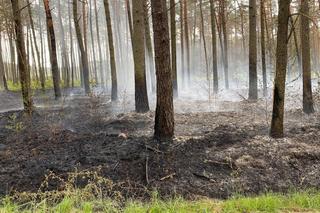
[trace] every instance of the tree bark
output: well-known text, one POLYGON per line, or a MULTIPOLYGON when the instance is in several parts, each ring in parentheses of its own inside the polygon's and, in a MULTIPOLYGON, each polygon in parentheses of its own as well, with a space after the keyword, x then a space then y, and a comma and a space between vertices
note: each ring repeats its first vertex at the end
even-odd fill
POLYGON ((133 49, 135 81, 135 102, 136 112, 140 113, 144 113, 149 111, 148 95, 147 90, 146 78, 145 57, 145 43, 144 20, 144 1, 138 0, 133 0, 132 4, 133 16, 133 49))
POLYGON ((176 5, 175 0, 170 0, 170 16, 171 42, 171 64, 173 80, 173 85, 174 97, 178 97, 178 88, 177 69, 177 52, 176 33, 176 5))
POLYGON ((111 19, 109 3, 109 0, 104 0, 104 5, 106 17, 107 29, 108 33, 109 53, 110 58, 111 74, 112 88, 112 92, 111 97, 112 101, 116 101, 118 99, 118 95, 117 76, 116 66, 115 55, 114 44, 113 39, 113 35, 111 19))
POLYGON ((85 51, 84 42, 82 38, 81 31, 78 18, 78 8, 77 1, 79 0, 73 0, 73 10, 74 22, 76 30, 76 34, 79 47, 80 51, 80 60, 81 60, 83 76, 85 91, 86 94, 89 94, 90 92, 89 74, 88 59, 87 52, 85 51))
POLYGON ((152 10, 153 25, 154 37, 156 73, 157 79, 157 101, 155 121, 155 131, 154 135, 156 139, 162 140, 169 139, 173 138, 174 134, 174 120, 173 97, 173 89, 172 74, 170 66, 170 44, 168 24, 168 18, 167 13, 166 0, 151 0, 152 10))
POLYGON ((263 84, 263 93, 264 97, 267 96, 267 81, 266 60, 266 56, 265 31, 265 26, 266 22, 265 17, 265 13, 264 0, 260 0, 260 15, 261 39, 261 60, 262 66, 263 84))
POLYGON ((21 19, 21 11, 19 5, 18 0, 11 0, 11 3, 13 12, 14 22, 14 26, 16 34, 16 44, 18 59, 18 65, 20 77, 20 81, 21 85, 23 101, 24 109, 28 114, 32 114, 33 102, 30 89, 30 73, 29 73, 27 68, 26 51, 25 47, 23 29, 21 19))
POLYGON ((61 97, 60 80, 60 76, 58 66, 57 56, 56 49, 55 33, 53 23, 51 12, 49 4, 49 0, 43 0, 44 5, 45 9, 47 25, 48 32, 50 35, 50 47, 51 45, 50 52, 50 58, 52 74, 54 88, 55 98, 58 99, 61 97))
POLYGON ((249 100, 253 100, 254 101, 258 99, 258 90, 257 85, 258 87, 257 76, 257 43, 256 14, 257 10, 256 9, 256 0, 249 0, 249 100))
POLYGON ((310 43, 310 27, 309 18, 305 16, 309 16, 309 5, 308 0, 301 0, 301 5, 300 12, 305 15, 301 15, 301 22, 300 26, 301 32, 300 31, 301 41, 302 62, 303 84, 303 111, 307 114, 309 114, 314 113, 313 100, 312 90, 311 73, 311 67, 310 48, 311 50, 310 43))
POLYGON ((279 3, 278 26, 277 46, 276 53, 276 72, 274 88, 273 103, 273 109, 271 125, 270 135, 275 138, 284 137, 283 130, 284 110, 285 92, 286 72, 288 57, 287 43, 288 31, 289 12, 290 4, 291 0, 280 0, 279 3))
POLYGON ((211 20, 211 27, 212 45, 212 60, 213 78, 213 88, 214 94, 218 93, 219 89, 218 73, 217 60, 217 46, 216 25, 215 18, 216 14, 215 9, 214 0, 210 0, 210 4, 211 20))

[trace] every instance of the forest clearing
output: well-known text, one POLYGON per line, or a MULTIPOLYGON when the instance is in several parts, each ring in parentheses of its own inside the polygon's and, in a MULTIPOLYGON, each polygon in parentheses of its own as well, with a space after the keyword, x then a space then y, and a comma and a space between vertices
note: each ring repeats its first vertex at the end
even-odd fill
POLYGON ((320 212, 320 46, 320 1, 311 0, 110 0, 0 0, 0 212, 213 212, 320 212))

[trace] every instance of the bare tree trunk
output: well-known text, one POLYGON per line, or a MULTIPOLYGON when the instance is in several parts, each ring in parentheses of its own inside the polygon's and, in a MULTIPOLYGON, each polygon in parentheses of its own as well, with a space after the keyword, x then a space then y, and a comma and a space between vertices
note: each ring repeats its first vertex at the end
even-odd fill
POLYGON ((29 1, 29 0, 26 1, 26 2, 28 5, 28 11, 30 22, 32 33, 33 38, 34 42, 34 45, 37 58, 39 73, 40 78, 40 82, 42 90, 46 89, 45 88, 45 79, 44 72, 41 65, 41 61, 40 54, 37 42, 35 33, 34 24, 32 16, 31 5, 29 1))
POLYGON ((187 63, 187 80, 188 86, 191 82, 191 78, 190 61, 190 45, 189 32, 189 28, 188 11, 188 1, 186 0, 184 0, 184 14, 183 12, 184 18, 184 34, 185 38, 184 39, 186 46, 186 53, 187 59, 186 57, 187 63))
POLYGON ((151 81, 151 87, 152 93, 155 93, 156 91, 156 79, 154 65, 154 55, 152 45, 150 28, 149 19, 149 14, 148 3, 147 5, 148 0, 143 0, 144 2, 144 14, 145 38, 147 54, 147 59, 149 66, 149 70, 151 81))
POLYGON ((145 35, 144 28, 145 30, 144 23, 144 1, 138 0, 133 0, 132 8, 133 12, 133 54, 134 58, 135 78, 135 100, 136 112, 143 113, 149 111, 148 95, 147 90, 146 78, 145 59, 145 35))
POLYGON ((301 15, 301 33, 300 31, 301 41, 302 61, 303 83, 303 111, 308 114, 314 113, 313 101, 312 88, 311 76, 311 72, 310 43, 310 29, 309 18, 305 16, 309 16, 309 5, 308 0, 301 0, 301 5, 300 12, 305 15, 301 15))
POLYGON ((60 0, 58 0, 57 5, 58 3, 58 15, 60 30, 59 28, 61 40, 62 58, 62 69, 64 84, 67 88, 70 87, 70 73, 69 60, 68 58, 66 44, 65 39, 65 32, 62 19, 63 14, 62 13, 61 4, 60 0))
POLYGON ((52 17, 50 8, 49 4, 49 0, 43 0, 44 5, 46 14, 47 26, 50 36, 50 47, 51 45, 50 52, 50 56, 52 75, 54 88, 55 98, 57 99, 61 97, 60 81, 60 77, 59 72, 57 58, 56 47, 55 34, 52 17))
POLYGON ((178 88, 177 69, 177 52, 176 33, 176 5, 175 0, 170 0, 170 12, 171 38, 171 61, 172 69, 173 83, 173 87, 174 97, 178 97, 178 88))
POLYGON ((228 51, 228 41, 227 28, 226 17, 227 19, 226 8, 226 0, 220 0, 220 16, 222 28, 223 40, 223 53, 224 53, 223 57, 224 67, 225 81, 225 85, 226 89, 229 89, 229 70, 228 51))
POLYGON ((258 87, 257 76, 257 43, 256 14, 257 10, 256 9, 256 0, 249 0, 249 99, 252 100, 257 100, 258 96, 258 90, 257 85, 258 87))
POLYGON ((113 39, 113 35, 111 19, 110 13, 109 0, 104 0, 104 5, 106 17, 107 27, 108 35, 109 51, 110 59, 111 71, 112 89, 112 93, 111 98, 114 102, 115 101, 118 99, 117 78, 116 64, 115 57, 115 53, 113 39))
POLYGON ((165 139, 171 139, 174 135, 174 120, 173 97, 173 90, 172 73, 170 67, 170 44, 168 24, 168 18, 167 13, 166 0, 151 0, 152 10, 153 24, 154 38, 156 71, 157 81, 157 101, 155 121, 155 132, 154 134, 155 138, 160 140, 165 139))
POLYGON ((7 90, 6 86, 5 88, 6 83, 5 80, 6 80, 5 75, 5 69, 3 60, 2 51, 2 47, 1 30, 0 33, 0 89, 4 89, 7 90))
POLYGON ((103 60, 101 44, 100 36, 99 23, 98 13, 97 0, 94 0, 95 12, 96 25, 97 37, 98 48, 99 56, 99 64, 100 78, 101 78, 100 82, 104 87, 105 81, 105 77, 103 69, 103 63, 102 65, 103 60))
POLYGON ((23 102, 24 108, 27 113, 30 114, 32 113, 33 103, 30 88, 30 73, 28 73, 27 66, 26 53, 24 39, 23 29, 21 21, 21 11, 19 5, 18 0, 11 0, 12 9, 13 11, 14 23, 16 35, 16 45, 18 56, 18 64, 20 76, 20 80, 22 92, 23 102))
POLYGON ((187 75, 185 71, 185 42, 184 37, 185 39, 184 33, 185 29, 184 28, 184 19, 183 15, 184 11, 183 6, 184 8, 183 0, 180 0, 180 33, 181 51, 181 73, 183 77, 182 78, 183 86, 186 87, 186 77, 187 75))
POLYGON ((284 108, 285 92, 286 72, 288 57, 287 43, 288 31, 289 12, 290 4, 290 0, 280 0, 279 3, 278 26, 277 46, 276 55, 276 72, 274 88, 273 107, 272 119, 271 126, 270 135, 276 138, 284 136, 283 131, 284 108))
POLYGON ((219 89, 218 75, 217 58, 217 44, 216 29, 216 25, 215 18, 216 14, 215 9, 214 0, 210 0, 211 21, 211 27, 212 45, 212 60, 213 78, 213 90, 215 94, 218 93, 219 89))
MULTIPOLYGON (((98 84, 98 80, 97 67, 96 52, 95 49, 95 45, 93 29, 93 23, 92 6, 92 1, 89 1, 89 16, 90 28, 91 44, 92 48, 93 64, 93 69, 95 81, 96 84, 98 84)), ((99 34, 99 32, 96 33, 99 34)))
POLYGON ((265 17, 265 13, 264 0, 260 0, 260 15, 261 39, 261 60, 262 66, 263 84, 263 93, 264 97, 267 96, 267 81, 266 60, 265 35, 265 24, 266 22, 265 17))
POLYGON ((211 99, 211 83, 210 79, 209 70, 208 58, 206 42, 204 28, 204 21, 202 5, 202 0, 198 0, 200 1, 199 8, 200 6, 200 10, 201 26, 200 35, 202 35, 202 36, 204 47, 205 58, 207 78, 208 86, 209 102, 211 99))
POLYGON ((90 92, 89 73, 88 60, 87 52, 85 51, 84 42, 82 38, 81 31, 79 23, 78 14, 78 8, 77 1, 79 0, 73 0, 73 10, 74 22, 76 30, 76 34, 80 51, 80 55, 83 73, 83 76, 85 91, 86 94, 89 94, 90 92))

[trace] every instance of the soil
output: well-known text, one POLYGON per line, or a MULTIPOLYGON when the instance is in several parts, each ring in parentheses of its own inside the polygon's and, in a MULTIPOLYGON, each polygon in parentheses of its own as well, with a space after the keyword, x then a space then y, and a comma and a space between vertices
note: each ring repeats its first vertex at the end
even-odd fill
MULTIPOLYGON (((246 194, 257 194, 265 192, 286 192, 293 189, 320 188, 320 112, 307 116, 300 109, 292 107, 286 111, 285 127, 286 137, 282 139, 273 139, 268 136, 270 119, 271 100, 260 100, 253 104, 239 97, 236 101, 214 100, 210 104, 206 101, 193 100, 181 98, 175 102, 176 112, 176 137, 173 141, 160 143, 152 139, 154 112, 139 114, 132 112, 132 102, 123 100, 117 103, 111 103, 108 96, 102 94, 89 97, 74 95, 59 101, 41 98, 37 100, 38 107, 32 117, 27 116, 21 110, 7 111, 15 108, 19 102, 19 94, 0 93, 1 100, 7 100, 3 105, 1 101, 0 114, 0 196, 19 191, 35 192, 39 190, 52 190, 62 187, 53 179, 45 189, 40 187, 47 174, 53 173, 63 179, 71 172, 80 171, 99 171, 99 175, 109 179, 118 186, 111 190, 117 190, 125 197, 147 198, 150 191, 157 189, 162 196, 180 195, 189 198, 203 196, 213 198, 226 198, 237 193, 246 194)), ((287 103, 292 104, 296 99, 294 95, 287 103)), ((299 102, 294 104, 299 106, 299 102)))

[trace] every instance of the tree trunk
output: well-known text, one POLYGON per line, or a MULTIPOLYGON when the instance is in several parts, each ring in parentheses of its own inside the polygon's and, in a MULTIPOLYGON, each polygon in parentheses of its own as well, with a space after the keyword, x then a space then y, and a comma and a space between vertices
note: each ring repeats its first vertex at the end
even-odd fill
POLYGON ((220 0, 220 16, 222 28, 223 40, 223 59, 224 67, 225 81, 225 85, 226 89, 229 89, 229 69, 228 52, 228 41, 227 28, 226 17, 227 19, 226 9, 226 5, 225 1, 227 0, 220 0))
POLYGON ((183 12, 184 18, 184 34, 185 38, 184 39, 186 47, 186 51, 187 73, 187 83, 189 86, 191 82, 191 78, 190 61, 190 45, 189 32, 189 28, 188 11, 188 1, 186 0, 184 0, 184 14, 183 12))
POLYGON ((216 14, 215 9, 214 0, 210 0, 211 21, 211 27, 212 45, 212 60, 213 78, 213 88, 214 94, 218 93, 219 89, 218 75, 217 58, 217 42, 216 31, 215 14, 216 14))
POLYGON ((30 74, 27 69, 26 51, 25 47, 23 29, 21 19, 21 11, 19 5, 18 0, 11 0, 11 3, 13 12, 14 22, 14 26, 16 34, 16 45, 18 56, 18 63, 20 78, 21 87, 22 91, 23 103, 25 111, 30 114, 32 113, 33 103, 30 88, 30 74))
POLYGON ((83 73, 83 77, 85 90, 85 93, 88 94, 90 93, 89 76, 88 58, 87 53, 85 50, 84 43, 83 39, 82 38, 81 31, 78 18, 78 8, 77 1, 79 0, 73 0, 73 10, 74 22, 76 30, 76 34, 79 47, 80 51, 80 55, 83 73))
POLYGON ((145 48, 144 19, 144 1, 138 0, 133 0, 132 4, 133 18, 133 54, 134 60, 135 82, 135 102, 136 112, 143 113, 149 111, 148 95, 147 90, 146 78, 145 59, 145 48))
POLYGON ((26 2, 28 5, 28 11, 30 22, 32 33, 33 38, 34 42, 34 45, 37 58, 39 73, 40 78, 40 82, 42 90, 46 89, 45 88, 45 78, 43 68, 42 70, 40 55, 39 48, 36 40, 36 36, 35 32, 33 19, 32 16, 31 5, 29 1, 29 0, 26 1, 26 2))
POLYGON ((270 135, 276 138, 283 137, 283 130, 284 108, 285 92, 286 72, 288 57, 287 43, 288 31, 289 12, 290 4, 290 0, 280 0, 279 3, 278 26, 277 46, 276 55, 276 72, 274 88, 273 107, 272 119, 271 126, 270 135))
POLYGON ((62 19, 62 11, 61 4, 60 0, 58 0, 57 5, 58 3, 58 16, 59 24, 60 30, 59 28, 61 40, 62 58, 61 57, 62 63, 62 71, 63 75, 64 85, 65 86, 68 88, 70 87, 70 74, 69 59, 67 53, 67 51, 65 39, 65 32, 62 19))
POLYGON ((0 34, 0 89, 4 89, 7 90, 6 86, 5 88, 6 83, 5 80, 6 80, 5 75, 5 69, 3 60, 2 51, 2 46, 1 31, 0 34))
POLYGON ((168 24, 168 18, 167 13, 166 0, 151 0, 152 11, 153 25, 154 36, 155 56, 157 83, 157 101, 155 121, 155 132, 154 134, 155 138, 160 140, 167 139, 171 139, 174 135, 174 120, 173 97, 173 90, 172 73, 170 67, 170 44, 168 24))
POLYGON ((265 38, 265 25, 266 21, 265 18, 265 13, 264 0, 260 0, 260 15, 261 39, 261 60, 262 66, 263 84, 263 93, 264 97, 267 96, 267 83, 266 58, 265 38))
POLYGON ((51 48, 49 48, 50 50, 50 56, 52 75, 54 88, 55 98, 58 99, 61 97, 60 81, 60 77, 59 72, 57 58, 56 47, 55 34, 52 17, 50 8, 49 4, 49 0, 43 0, 44 5, 46 14, 47 26, 50 39, 50 44, 51 48))
POLYGON ((171 63, 172 69, 173 83, 174 97, 178 97, 178 88, 177 69, 177 53, 176 34, 176 5, 175 0, 170 0, 170 22, 171 28, 170 26, 171 32, 171 63))
POLYGON ((100 78, 101 78, 100 82, 104 87, 105 82, 105 78, 103 66, 103 61, 102 52, 100 36, 99 23, 98 13, 97 0, 94 0, 95 12, 95 17, 96 23, 95 21, 96 26, 97 36, 98 49, 99 55, 99 64, 100 78))
POLYGON ((150 28, 149 19, 149 14, 148 3, 147 5, 148 0, 143 0, 144 2, 144 14, 145 38, 147 54, 147 59, 149 66, 149 70, 151 81, 151 87, 152 93, 155 93, 156 91, 156 84, 154 64, 154 55, 152 45, 150 28))
POLYGON ((310 43, 310 29, 309 18, 305 16, 309 16, 309 5, 308 0, 301 0, 301 7, 300 12, 305 15, 301 15, 301 33, 300 31, 301 40, 302 62, 303 84, 303 111, 308 114, 314 113, 313 101, 312 88, 311 76, 311 72, 310 43))
POLYGON ((250 0, 249 3, 249 99, 254 101, 257 100, 258 96, 257 79, 257 43, 256 14, 257 10, 256 9, 256 0, 250 0))
POLYGON ((111 97, 112 101, 116 101, 118 99, 117 78, 116 64, 115 57, 115 52, 114 48, 113 35, 111 19, 109 3, 109 0, 104 0, 104 6, 105 10, 107 27, 108 35, 109 51, 110 59, 111 71, 112 89, 112 93, 111 97))

